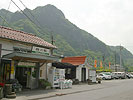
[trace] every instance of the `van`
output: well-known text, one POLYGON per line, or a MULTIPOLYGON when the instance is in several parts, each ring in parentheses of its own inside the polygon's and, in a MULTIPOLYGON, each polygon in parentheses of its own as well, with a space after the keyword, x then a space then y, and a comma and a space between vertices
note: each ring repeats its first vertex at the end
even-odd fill
POLYGON ((116 79, 125 79, 126 77, 126 76, 125 72, 112 72, 112 76, 116 79))

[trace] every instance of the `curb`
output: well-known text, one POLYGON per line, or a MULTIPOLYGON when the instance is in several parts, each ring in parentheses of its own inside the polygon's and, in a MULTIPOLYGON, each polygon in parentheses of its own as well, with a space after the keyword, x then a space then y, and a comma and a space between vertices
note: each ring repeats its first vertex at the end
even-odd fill
POLYGON ((90 91, 97 90, 105 88, 106 87, 101 87, 103 88, 99 88, 87 90, 78 91, 66 93, 58 93, 54 95, 43 97, 31 99, 27 99, 30 100, 34 100, 43 99, 50 98, 54 97, 67 95, 72 94, 77 94, 78 93, 90 91))

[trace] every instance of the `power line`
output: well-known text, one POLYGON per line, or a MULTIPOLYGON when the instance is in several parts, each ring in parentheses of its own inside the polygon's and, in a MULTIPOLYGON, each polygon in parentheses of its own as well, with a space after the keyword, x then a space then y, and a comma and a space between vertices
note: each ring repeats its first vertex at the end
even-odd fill
POLYGON ((1 18, 6 22, 9 27, 11 27, 11 26, 1 15, 0 18, 1 18))
MULTIPOLYGON (((36 20, 40 27, 40 28, 43 27, 38 20, 27 7, 21 0, 19 0, 24 7, 25 7, 32 17, 36 20)), ((53 45, 54 40, 53 42, 53 37, 52 33, 50 34, 46 32, 45 31, 46 34, 51 35, 51 42, 53 45)), ((42 29, 41 28, 41 30, 42 30, 42 29)))
MULTIPOLYGON (((5 17, 4 19, 1 15, 0 17, 3 21, 2 20, 2 25, 0 25, 3 26, 5 22, 6 22, 9 27, 11 27, 11 25, 6 21, 6 17, 11 4, 11 0, 9 3, 8 9, 7 7, 7 12, 5 13, 5 17)), ((1 27, 1 31, 2 31, 2 27, 1 27)))
POLYGON ((20 0, 19 0, 22 4, 27 10, 31 15, 33 18, 34 16, 34 18, 38 23, 39 24, 41 25, 37 19, 31 12, 24 3, 20 0))
MULTIPOLYGON (((12 0, 11 0, 15 5, 26 17, 35 25, 43 32, 43 30, 39 27, 41 26, 39 26, 27 15, 16 3, 12 0)), ((40 31, 38 30, 37 30, 38 32, 40 31)))
MULTIPOLYGON (((9 5, 7 9, 7 12, 5 14, 5 18, 3 19, 6 19, 8 12, 9 9, 11 4, 11 0, 10 0, 9 5)), ((2 25, 3 26, 5 21, 6 20, 3 20, 2 25)))

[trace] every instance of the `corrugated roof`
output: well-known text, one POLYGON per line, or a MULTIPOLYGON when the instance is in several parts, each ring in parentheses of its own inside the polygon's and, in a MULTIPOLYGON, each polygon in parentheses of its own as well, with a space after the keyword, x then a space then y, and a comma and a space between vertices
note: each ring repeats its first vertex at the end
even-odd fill
POLYGON ((51 48, 57 48, 57 47, 47 42, 40 38, 35 35, 21 31, 16 30, 9 28, 1 26, 0 27, 0 38, 11 39, 9 40, 14 40, 22 42, 29 43, 41 46, 51 48))
POLYGON ((80 65, 85 63, 86 56, 78 56, 74 57, 67 57, 63 58, 61 62, 65 63, 69 63, 73 65, 80 65))

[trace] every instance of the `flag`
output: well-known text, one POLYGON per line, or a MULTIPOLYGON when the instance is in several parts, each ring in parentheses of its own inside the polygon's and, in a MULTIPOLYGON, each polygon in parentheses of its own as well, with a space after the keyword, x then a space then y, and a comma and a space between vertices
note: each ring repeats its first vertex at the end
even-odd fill
POLYGON ((110 68, 111 62, 109 62, 109 70, 110 68))
POLYGON ((97 60, 94 60, 94 66, 96 69, 97 65, 97 60))
POLYGON ((103 68, 103 65, 101 60, 100 63, 100 68, 103 68))

